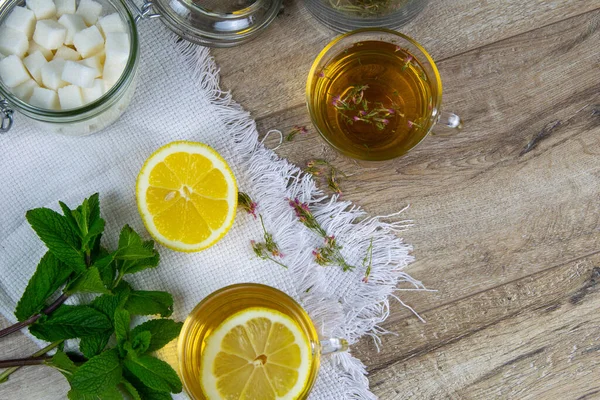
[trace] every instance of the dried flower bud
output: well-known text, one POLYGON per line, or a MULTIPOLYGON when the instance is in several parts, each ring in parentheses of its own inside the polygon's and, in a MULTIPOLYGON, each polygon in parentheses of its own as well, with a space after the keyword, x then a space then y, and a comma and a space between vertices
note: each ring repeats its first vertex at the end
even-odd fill
POLYGON ((248 213, 251 214, 256 220, 257 216, 256 211, 257 205, 250 197, 249 195, 243 192, 238 192, 238 205, 244 210, 248 213))

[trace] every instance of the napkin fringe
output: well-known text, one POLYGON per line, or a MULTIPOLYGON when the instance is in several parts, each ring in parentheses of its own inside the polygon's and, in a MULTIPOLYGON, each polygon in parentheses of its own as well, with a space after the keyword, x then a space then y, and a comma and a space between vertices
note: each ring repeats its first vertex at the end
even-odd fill
MULTIPOLYGON (((378 351, 381 346, 380 335, 393 333, 379 326, 389 315, 389 300, 400 285, 408 286, 415 290, 427 290, 421 282, 413 278, 402 270, 415 259, 410 254, 413 248, 396 235, 412 225, 412 221, 398 220, 407 207, 394 214, 368 218, 365 212, 348 201, 341 201, 339 196, 326 196, 316 185, 312 177, 259 143, 255 121, 232 98, 231 93, 220 89, 218 68, 208 49, 179 40, 176 45, 187 61, 194 81, 216 107, 218 118, 222 119, 234 141, 236 151, 231 155, 247 163, 249 167, 244 173, 248 174, 252 190, 249 194, 258 204, 258 211, 263 217, 266 228, 272 234, 284 254, 281 261, 288 266, 296 287, 296 295, 320 329, 320 335, 324 337, 345 337, 351 345, 365 335, 370 335, 378 351), (356 266, 355 270, 341 276, 344 281, 354 282, 346 294, 336 300, 327 296, 340 284, 336 267, 321 267, 313 261, 312 249, 323 244, 322 239, 298 222, 286 199, 297 199, 308 204, 323 228, 343 246, 342 253, 349 263, 356 266), (367 253, 372 243, 371 271, 368 279, 362 280, 369 263, 367 253), (286 198, 282 198, 281 193, 286 193, 286 198)), ((366 366, 347 352, 330 358, 346 388, 343 399, 373 400, 377 397, 369 391, 366 366)), ((412 308, 398 299, 401 303, 418 316, 412 308)))

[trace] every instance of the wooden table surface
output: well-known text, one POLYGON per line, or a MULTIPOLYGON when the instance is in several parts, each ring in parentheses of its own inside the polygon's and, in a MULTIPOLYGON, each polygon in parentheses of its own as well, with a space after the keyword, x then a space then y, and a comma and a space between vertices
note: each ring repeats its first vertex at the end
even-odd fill
MULTIPOLYGON (((294 125, 308 125, 310 133, 278 148, 276 153, 302 166, 310 159, 324 158, 351 176, 341 182, 345 198, 356 202, 372 214, 392 213, 410 203, 405 215, 416 224, 402 236, 414 246, 415 261, 407 271, 437 292, 400 294, 428 321, 425 325, 393 301, 390 316, 383 327, 399 334, 383 336, 382 352, 377 353, 371 340, 365 339, 351 350, 367 364, 372 391, 382 399, 587 399, 600 398, 600 128, 600 0, 431 0, 428 9, 400 30, 422 43, 436 60, 444 83, 444 108, 460 114, 466 126, 458 135, 432 136, 405 157, 373 168, 356 165, 328 148, 311 127, 304 100, 304 84, 312 60, 335 34, 317 23, 299 1, 285 1, 285 10, 262 37, 240 47, 213 51, 221 70, 223 87, 232 90, 236 100, 256 118, 261 135, 274 128, 288 133, 294 125)), ((11 376, 11 390, 1 389, 0 398, 30 399, 29 381, 46 388, 47 397, 59 398, 68 389, 57 372, 41 369, 11 376)), ((9 357, 31 353, 36 347, 19 334, 8 341, 9 357)), ((273 135, 265 143, 273 148, 277 143, 273 135)))

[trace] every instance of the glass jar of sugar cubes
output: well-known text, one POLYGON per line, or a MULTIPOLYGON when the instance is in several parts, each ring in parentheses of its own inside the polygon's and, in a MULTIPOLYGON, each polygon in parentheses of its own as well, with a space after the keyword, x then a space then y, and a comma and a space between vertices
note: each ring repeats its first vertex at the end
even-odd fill
POLYGON ((181 8, 186 0, 146 0, 142 8, 138 9, 133 0, 6 0, 0 1, 0 133, 10 130, 14 118, 13 109, 34 121, 44 130, 69 135, 86 135, 100 131, 118 119, 130 103, 136 87, 139 48, 136 24, 139 19, 161 16, 164 23, 183 38, 198 44, 226 47, 247 41, 265 28, 276 17, 283 0, 196 0, 193 7, 181 14, 181 8))
POLYGON ((130 10, 120 0, 40 0, 9 0, 0 7, 0 98, 4 98, 4 123, 0 129, 8 130, 14 117, 7 105, 34 121, 45 131, 71 135, 87 135, 101 130, 118 119, 130 103, 136 86, 139 49, 136 23, 130 10))

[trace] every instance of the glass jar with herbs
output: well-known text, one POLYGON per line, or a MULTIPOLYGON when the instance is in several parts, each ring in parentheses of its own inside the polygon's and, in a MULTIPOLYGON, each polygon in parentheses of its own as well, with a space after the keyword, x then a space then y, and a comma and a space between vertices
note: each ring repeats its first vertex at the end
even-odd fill
POLYGON ((339 32, 345 32, 359 28, 376 27, 382 27, 391 29, 395 29, 405 24, 414 18, 426 7, 428 0, 306 0, 306 5, 310 12, 320 21, 325 25, 339 32))

